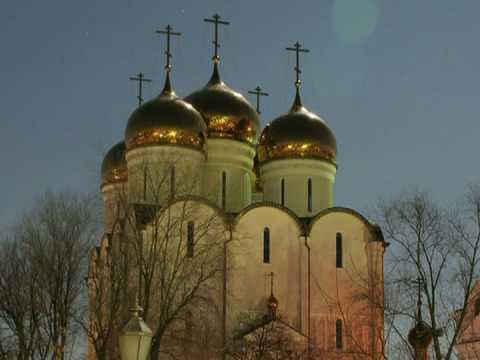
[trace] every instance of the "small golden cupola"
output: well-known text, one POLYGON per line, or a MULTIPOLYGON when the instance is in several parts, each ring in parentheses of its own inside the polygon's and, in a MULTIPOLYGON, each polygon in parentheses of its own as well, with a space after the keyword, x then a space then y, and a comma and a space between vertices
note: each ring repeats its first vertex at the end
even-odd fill
MULTIPOLYGON (((318 159, 326 161, 336 165, 336 154, 337 150, 335 137, 332 131, 325 122, 317 115, 306 108, 302 103, 300 95, 300 85, 298 65, 296 66, 297 78, 295 83, 296 89, 296 93, 294 103, 288 112, 278 117, 269 123, 264 129, 260 137, 257 149, 260 163, 263 163, 270 160, 290 158, 303 158, 318 159)), ((292 50, 297 51, 297 63, 298 61, 298 52, 302 51, 301 45, 297 42, 292 50)))
POLYGON ((125 154, 126 148, 123 140, 112 147, 107 153, 102 163, 101 168, 102 183, 101 184, 102 187, 106 185, 124 183, 128 181, 127 164, 125 154))
POLYGON ((170 51, 170 36, 180 34, 171 31, 171 27, 167 26, 165 31, 157 31, 167 35, 166 65, 165 66, 166 75, 164 87, 160 95, 151 100, 141 104, 141 93, 139 90, 139 107, 131 114, 126 128, 125 135, 126 149, 129 151, 135 148, 144 146, 167 145, 177 145, 190 147, 203 151, 204 144, 206 133, 206 126, 200 114, 194 107, 177 96, 172 87, 170 79, 170 74, 172 67, 170 63, 171 54, 170 51))
POLYGON ((133 202, 140 204, 162 204, 175 197, 187 194, 199 195, 201 188, 201 180, 192 175, 200 171, 206 158, 205 144, 206 136, 206 127, 201 115, 194 107, 177 96, 172 87, 170 78, 172 67, 171 62, 170 41, 171 36, 181 34, 173 31, 169 25, 165 30, 160 30, 156 32, 167 36, 166 48, 165 81, 163 89, 158 96, 142 104, 141 89, 141 84, 139 80, 139 106, 131 115, 128 121, 125 132, 126 156, 129 178, 129 199, 133 202))
POLYGON ((206 123, 209 138, 222 138, 238 140, 250 144, 255 144, 260 122, 256 111, 244 96, 228 87, 221 79, 219 72, 219 68, 220 58, 218 54, 218 24, 228 25, 229 23, 224 21, 220 21, 220 17, 217 13, 212 19, 204 19, 208 22, 214 23, 215 27, 215 39, 213 43, 215 51, 213 58, 213 73, 208 83, 202 88, 194 92, 185 98, 187 102, 192 104, 201 114, 206 123))
POLYGON ((299 53, 310 52, 297 42, 286 50, 296 51, 296 64, 295 68, 296 76, 295 86, 296 90, 295 97, 293 104, 288 112, 278 117, 265 127, 258 141, 257 152, 259 162, 260 176, 262 181, 264 200, 274 202, 290 208, 300 217, 310 217, 322 210, 333 206, 333 188, 337 167, 336 159, 337 149, 335 136, 325 122, 318 116, 306 108, 302 103, 300 95, 300 80, 299 53), (290 195, 295 192, 295 196, 290 195))
POLYGON ((307 109, 302 105, 298 88, 294 103, 289 112, 278 117, 265 127, 260 137, 257 149, 260 162, 265 162, 271 160, 289 158, 303 158, 320 159, 336 165, 336 140, 334 134, 324 121, 318 116, 307 109))
POLYGON ((160 95, 153 99, 144 103, 135 110, 129 118, 125 133, 126 147, 128 151, 134 148, 142 146, 167 145, 178 145, 192 147, 202 151, 206 134, 206 129, 204 121, 198 112, 193 106, 179 98, 175 93, 171 86, 169 72, 167 72, 165 84, 163 90, 160 95))
POLYGON ((209 82, 201 89, 189 95, 185 100, 190 103, 199 111, 206 123, 209 138, 222 138, 238 140, 246 143, 255 144, 259 125, 259 119, 255 110, 247 100, 239 93, 233 90, 222 81, 219 74, 218 65, 218 61, 214 61, 214 66, 213 73, 209 82))

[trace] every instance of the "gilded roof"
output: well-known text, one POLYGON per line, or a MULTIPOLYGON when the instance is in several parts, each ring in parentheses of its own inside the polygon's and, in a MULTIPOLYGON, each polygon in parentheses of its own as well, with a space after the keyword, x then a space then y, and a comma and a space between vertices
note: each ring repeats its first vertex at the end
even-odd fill
POLYGON ((203 150, 206 133, 206 126, 201 116, 194 107, 177 96, 171 88, 168 71, 165 86, 161 94, 155 98, 146 102, 137 108, 131 115, 128 121, 125 133, 126 146, 128 151, 139 146, 162 145, 181 145, 203 150))
POLYGON ((125 155, 126 148, 123 140, 112 147, 107 153, 103 161, 101 166, 102 186, 109 184, 126 182, 128 177, 127 174, 127 165, 125 155))
POLYGON ((210 81, 202 88, 189 95, 185 100, 193 105, 200 113, 205 121, 208 131, 208 137, 233 139, 253 144, 255 143, 259 126, 259 120, 257 112, 245 98, 240 93, 236 92, 226 85, 220 78, 217 63, 214 63, 214 70, 210 81))
POLYGON ((298 91, 295 100, 295 101, 289 112, 278 117, 265 127, 260 137, 257 149, 260 163, 275 159, 294 158, 311 158, 324 160, 336 165, 336 155, 337 149, 335 136, 332 131, 324 121, 317 115, 310 111, 302 105, 298 91))

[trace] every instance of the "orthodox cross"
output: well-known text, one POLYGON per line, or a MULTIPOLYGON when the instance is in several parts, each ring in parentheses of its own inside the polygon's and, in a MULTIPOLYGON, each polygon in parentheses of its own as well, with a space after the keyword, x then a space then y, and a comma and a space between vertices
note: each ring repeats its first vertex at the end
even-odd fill
POLYGON ((143 101, 142 95, 143 83, 146 82, 152 82, 152 80, 144 77, 144 74, 141 72, 135 76, 128 78, 132 81, 137 81, 138 83, 138 96, 137 94, 138 103, 139 107, 142 103, 143 101))
POLYGON ((421 289, 424 284, 424 282, 423 278, 419 277, 418 278, 412 281, 418 288, 417 297, 417 308, 418 306, 417 313, 417 320, 420 321, 421 321, 422 317, 421 312, 422 301, 421 296, 421 289))
POLYGON ((218 39, 218 26, 219 24, 223 25, 227 25, 231 24, 229 22, 220 20, 221 18, 218 14, 214 14, 211 19, 204 19, 205 22, 213 23, 214 25, 214 38, 213 42, 214 46, 214 55, 213 60, 219 62, 218 49, 220 46, 218 39))
POLYGON ((299 62, 299 56, 300 52, 307 53, 311 50, 303 48, 302 49, 302 45, 297 41, 294 45, 294 47, 287 47, 286 50, 289 51, 295 51, 296 55, 296 65, 294 69, 295 69, 296 73, 296 80, 295 84, 298 88, 300 85, 300 76, 301 72, 299 62))
POLYGON ((262 92, 262 89, 258 86, 253 90, 248 91, 249 94, 253 94, 256 95, 256 109, 258 114, 261 114, 260 109, 260 96, 269 96, 269 94, 265 92, 262 92))
POLYGON ((172 56, 170 49, 171 41, 171 36, 180 36, 181 34, 182 33, 172 31, 173 29, 170 25, 166 25, 165 30, 156 30, 156 33, 166 35, 167 41, 167 48, 165 52, 166 58, 166 62, 165 69, 169 72, 171 68, 170 59, 172 56))
POLYGON ((270 282, 271 292, 272 297, 273 295, 274 280, 274 276, 275 276, 273 272, 270 273, 265 276, 270 277, 270 282))

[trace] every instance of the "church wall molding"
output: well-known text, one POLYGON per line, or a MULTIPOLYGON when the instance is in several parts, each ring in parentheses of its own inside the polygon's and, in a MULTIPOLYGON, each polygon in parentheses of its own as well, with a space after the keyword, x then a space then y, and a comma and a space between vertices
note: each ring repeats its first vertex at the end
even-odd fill
POLYGON ((357 211, 353 209, 346 207, 330 207, 319 212, 311 218, 307 227, 307 232, 309 236, 313 228, 317 221, 330 214, 339 213, 348 214, 356 218, 362 222, 366 226, 370 233, 372 241, 384 242, 383 234, 382 233, 380 227, 376 224, 370 221, 363 215, 357 211))
POLYGON ((305 236, 305 231, 306 229, 303 222, 301 220, 293 211, 286 207, 274 202, 268 201, 263 201, 261 202, 253 203, 241 210, 235 217, 232 222, 232 227, 234 230, 242 218, 248 213, 253 210, 259 208, 273 208, 281 211, 288 215, 296 224, 299 232, 298 236, 305 236))

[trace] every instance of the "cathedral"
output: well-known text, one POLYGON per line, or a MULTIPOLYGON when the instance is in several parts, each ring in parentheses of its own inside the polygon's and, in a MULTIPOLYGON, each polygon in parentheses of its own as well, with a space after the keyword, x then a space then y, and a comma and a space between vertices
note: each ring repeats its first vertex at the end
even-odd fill
POLYGON ((337 169, 337 147, 335 135, 326 122, 302 102, 299 56, 308 51, 298 43, 287 49, 296 52, 295 80, 292 87, 292 102, 285 105, 274 119, 263 119, 267 125, 262 128, 258 103, 261 89, 257 87, 257 108, 222 80, 218 47, 218 26, 226 23, 216 16, 207 20, 215 25, 214 55, 211 75, 205 86, 184 97, 174 92, 169 36, 179 34, 166 27, 167 47, 164 85, 158 96, 144 102, 140 94, 144 74, 139 73, 139 103, 126 122, 124 139, 112 147, 103 160, 101 171, 101 190, 104 201, 104 236, 91 254, 89 283, 91 333, 89 337, 89 359, 118 358, 118 335, 128 319, 128 309, 137 301, 144 311, 143 317, 154 334, 152 345, 153 358, 216 359, 251 359, 237 355, 259 339, 258 332, 269 329, 291 340, 298 357, 274 357, 312 359, 383 359, 383 258, 386 245, 379 227, 355 210, 334 205, 334 186, 337 169))

